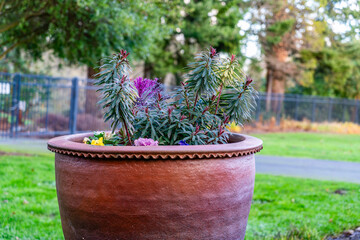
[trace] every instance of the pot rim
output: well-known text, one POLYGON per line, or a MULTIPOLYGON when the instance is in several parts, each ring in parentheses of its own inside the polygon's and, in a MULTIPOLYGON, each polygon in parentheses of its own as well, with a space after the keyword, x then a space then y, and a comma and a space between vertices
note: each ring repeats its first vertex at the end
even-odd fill
POLYGON ((190 145, 186 146, 176 145, 146 146, 96 146, 82 143, 83 138, 91 136, 92 132, 68 135, 53 138, 48 141, 48 149, 53 152, 68 155, 90 158, 110 158, 141 159, 199 159, 214 158, 235 157, 253 154, 260 151, 263 147, 262 144, 262 140, 248 135, 233 133, 230 134, 230 143, 226 144, 212 145, 190 145))

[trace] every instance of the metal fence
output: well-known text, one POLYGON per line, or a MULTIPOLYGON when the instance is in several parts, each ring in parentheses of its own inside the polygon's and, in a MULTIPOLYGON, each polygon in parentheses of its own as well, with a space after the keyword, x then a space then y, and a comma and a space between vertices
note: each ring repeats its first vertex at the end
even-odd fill
MULTIPOLYGON (((109 129, 109 125, 103 122, 101 109, 95 104, 98 100, 98 95, 96 92, 96 87, 92 86, 93 80, 88 79, 70 78, 58 78, 46 76, 0 73, 0 137, 37 136, 50 136, 80 132, 101 130, 105 130, 109 129)), ((278 123, 283 118, 299 120, 307 119, 313 122, 350 122, 359 123, 359 100, 354 100, 330 98, 295 95, 272 95, 268 98, 265 94, 261 93, 258 100, 258 106, 254 114, 254 120, 265 120, 275 117, 278 123)))
POLYGON ((93 80, 74 78, 58 78, 46 76, 0 73, 0 137, 35 136, 50 136, 103 129, 108 129, 108 124, 103 123, 101 109, 96 106, 97 98, 96 87, 92 86, 93 80))

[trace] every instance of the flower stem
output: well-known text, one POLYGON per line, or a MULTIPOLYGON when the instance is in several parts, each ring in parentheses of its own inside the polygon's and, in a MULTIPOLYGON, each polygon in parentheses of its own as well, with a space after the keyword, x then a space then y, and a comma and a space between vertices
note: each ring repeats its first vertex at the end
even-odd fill
POLYGON ((185 92, 185 98, 186 104, 188 109, 190 110, 190 108, 188 99, 187 92, 185 92))
POLYGON ((131 137, 130 136, 126 122, 124 120, 124 125, 125 129, 128 139, 128 140, 131 146, 132 144, 131 137))
POLYGON ((194 103, 194 109, 193 109, 194 111, 198 100, 198 97, 199 95, 197 91, 194 103))
POLYGON ((218 110, 220 99, 223 87, 223 82, 220 87, 219 94, 218 93, 218 98, 216 107, 215 114, 216 115, 218 110))

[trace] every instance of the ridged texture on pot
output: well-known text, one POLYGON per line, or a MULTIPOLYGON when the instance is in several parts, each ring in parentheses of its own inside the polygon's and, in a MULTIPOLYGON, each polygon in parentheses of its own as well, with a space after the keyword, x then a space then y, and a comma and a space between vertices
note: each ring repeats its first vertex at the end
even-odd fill
MULTIPOLYGON (((255 173, 255 163, 254 154, 243 155, 221 158, 186 159, 152 160, 123 158, 105 158, 80 156, 69 154, 55 153, 56 184, 61 218, 64 235, 66 240, 81 239, 185 239, 222 239, 227 240, 244 238, 253 193, 255 173)), ((260 148, 262 142, 258 140, 251 148, 260 148)), ((53 143, 53 148, 62 149, 59 145, 53 143)), ((200 152, 205 153, 206 147, 202 147, 200 152)), ((245 145, 248 151, 250 145, 245 145)), ((178 149, 186 149, 185 146, 178 149)))
POLYGON ((56 154, 56 183, 61 216, 65 239, 205 239, 244 239, 245 231, 253 192, 255 172, 254 155, 223 159, 155 161, 106 161, 99 159, 88 160, 83 158, 56 154))

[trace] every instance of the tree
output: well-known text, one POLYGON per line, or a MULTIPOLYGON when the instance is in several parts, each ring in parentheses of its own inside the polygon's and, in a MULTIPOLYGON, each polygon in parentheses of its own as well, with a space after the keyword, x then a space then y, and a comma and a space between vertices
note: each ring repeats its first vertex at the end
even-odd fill
MULTIPOLYGON (((64 60, 69 64, 80 64, 87 65, 89 79, 96 71, 92 68, 98 65, 97 60, 123 47, 132 52, 134 58, 143 58, 143 56, 153 44, 157 38, 161 37, 159 26, 158 8, 150 2, 141 0, 125 1, 93 0, 78 1, 74 0, 1 0, 0 5, 0 59, 4 58, 15 49, 22 49, 34 59, 40 59, 44 51, 51 50, 54 55, 64 60)), ((87 96, 88 100, 92 100, 87 111, 91 112, 94 107, 94 96, 87 96)), ((93 95, 89 90, 88 94, 93 95)))
POLYGON ((289 79, 296 77, 300 70, 301 66, 297 65, 294 60, 301 49, 315 49, 324 47, 324 35, 326 27, 326 23, 321 20, 322 15, 319 10, 322 5, 318 2, 314 1, 309 4, 306 0, 284 0, 280 1, 270 0, 260 1, 252 1, 253 10, 251 20, 253 24, 252 33, 258 36, 259 42, 262 48, 263 58, 266 65, 266 91, 268 96, 267 101, 267 109, 279 110, 281 106, 281 100, 270 101, 271 94, 278 94, 281 96, 286 92, 286 84, 289 79))
POLYGON ((123 2, 103 0, 98 1, 54 0, 12 0, 3 2, 0 6, 1 16, 0 20, 1 46, 1 58, 5 57, 7 53, 16 48, 21 48, 30 53, 33 58, 40 58, 44 50, 53 50, 54 55, 67 60, 69 64, 79 64, 93 65, 99 57, 107 55, 121 46, 125 46, 139 57, 154 41, 158 35, 157 22, 157 8, 152 4, 140 0, 123 2))
POLYGON ((297 79, 297 86, 290 91, 297 92, 301 91, 306 94, 327 96, 349 98, 360 98, 360 74, 359 70, 360 61, 359 57, 360 51, 359 35, 360 15, 356 9, 360 6, 355 1, 328 1, 325 6, 324 16, 326 20, 334 25, 342 26, 340 31, 329 27, 326 30, 327 45, 322 48, 312 49, 305 49, 301 51, 298 60, 302 68, 297 79))
POLYGON ((301 52, 301 56, 300 61, 305 62, 312 62, 311 66, 305 69, 303 75, 308 77, 307 81, 303 81, 295 88, 291 90, 296 93, 301 92, 311 95, 317 95, 334 97, 353 98, 360 98, 360 41, 353 41, 355 42, 345 43, 335 46, 326 47, 320 51, 309 51, 305 50, 301 52))
POLYGON ((220 52, 229 52, 241 56, 240 50, 245 36, 239 33, 240 29, 238 24, 246 11, 246 7, 243 0, 229 1, 220 1, 216 0, 202 1, 191 1, 175 0, 159 6, 162 12, 161 23, 169 33, 164 38, 158 39, 156 43, 157 47, 151 51, 149 56, 145 59, 145 77, 157 77, 164 78, 168 72, 175 75, 178 85, 181 76, 184 72, 189 59, 193 58, 195 53, 202 49, 212 46, 220 52))

